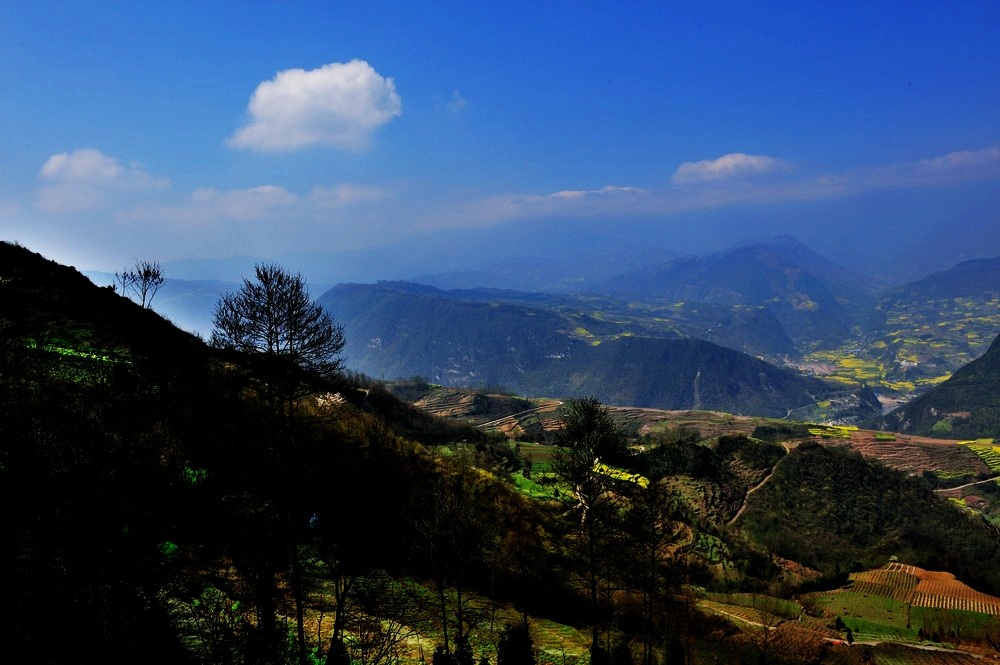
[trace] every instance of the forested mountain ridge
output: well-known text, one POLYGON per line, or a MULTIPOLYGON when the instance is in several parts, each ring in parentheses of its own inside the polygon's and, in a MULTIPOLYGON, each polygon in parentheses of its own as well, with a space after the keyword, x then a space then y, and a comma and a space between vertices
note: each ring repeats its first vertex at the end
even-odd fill
MULTIPOLYGON (((813 403, 844 390, 767 363, 756 358, 700 339, 685 339, 674 329, 635 335, 621 330, 621 325, 598 316, 586 317, 550 308, 511 304, 508 295, 485 292, 443 292, 427 287, 395 283, 372 285, 342 285, 327 292, 318 301, 341 317, 349 340, 345 352, 350 366, 377 377, 424 376, 436 382, 456 386, 501 386, 524 394, 563 397, 594 395, 608 403, 665 408, 709 408, 741 413, 784 416, 790 411, 813 403)), ((566 299, 552 296, 537 296, 539 302, 566 299)))
MULTIPOLYGON (((526 329, 556 327, 572 340, 595 345, 626 337, 705 340, 767 361, 835 381, 849 391, 867 386, 893 399, 924 391, 982 353, 1000 328, 1000 288, 993 259, 969 262, 914 283, 877 294, 868 280, 840 267, 788 236, 739 245, 723 252, 666 263, 653 261, 661 272, 671 265, 692 267, 688 287, 700 289, 707 298, 713 288, 733 301, 724 303, 667 299, 657 295, 613 295, 579 291, 529 292, 471 286, 506 282, 467 275, 467 279, 446 279, 441 283, 469 285, 447 291, 405 282, 340 285, 335 290, 348 306, 341 318, 352 322, 366 297, 374 311, 358 315, 364 329, 349 340, 360 368, 372 375, 392 380, 417 373, 454 383, 519 385, 523 377, 499 379, 509 358, 500 340, 491 340, 490 327, 499 307, 507 308, 500 318, 518 318, 508 306, 531 309, 536 315, 520 319, 526 329), (459 346, 498 344, 488 351, 454 355, 447 349, 432 350, 422 330, 436 328, 428 322, 460 303, 468 317, 454 320, 441 338, 466 337, 459 346), (420 301, 431 308, 420 325, 410 326, 406 342, 393 333, 392 307, 404 305, 413 320, 420 301), (377 347, 358 346, 358 339, 383 341, 392 337, 399 346, 394 353, 376 353, 377 347), (393 292, 405 294, 390 306, 393 292), (493 307, 471 307, 472 302, 493 307)), ((211 300, 239 285, 173 280, 169 274, 152 307, 207 337, 211 330, 211 300)), ((522 340, 517 347, 529 375, 538 365, 534 353, 552 345, 552 337, 539 331, 547 342, 522 340)), ((638 290, 653 285, 651 268, 623 274, 638 290)), ((622 257, 620 269, 645 262, 622 257)), ((615 264, 608 258, 604 270, 615 264)))
MULTIPOLYGON (((624 337, 700 339, 836 381, 845 388, 867 386, 892 397, 902 397, 928 389, 983 352, 1000 327, 1000 287, 993 259, 969 262, 914 283, 878 294, 877 284, 837 266, 789 237, 744 244, 710 256, 685 258, 630 273, 604 283, 605 293, 529 293, 484 289, 425 292, 449 300, 524 306, 561 316, 572 336, 596 345, 624 337)), ((405 376, 361 349, 368 372, 388 378, 405 376)), ((371 326, 360 333, 367 338, 383 337, 371 326)), ((354 289, 394 289, 389 283, 378 287, 355 285, 354 289)), ((411 293, 416 289, 396 283, 397 288, 411 293)), ((481 325, 471 314, 467 325, 481 325)), ((426 363, 419 373, 431 373, 426 363)))

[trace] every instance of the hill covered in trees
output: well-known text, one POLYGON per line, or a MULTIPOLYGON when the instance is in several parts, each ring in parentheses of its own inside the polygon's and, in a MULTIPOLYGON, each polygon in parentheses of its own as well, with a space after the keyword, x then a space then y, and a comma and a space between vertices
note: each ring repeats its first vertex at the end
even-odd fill
POLYGON ((608 327, 597 317, 585 322, 573 315, 544 305, 553 299, 539 294, 535 307, 519 302, 495 302, 489 293, 444 292, 428 287, 395 283, 372 285, 342 285, 327 292, 318 301, 342 318, 349 342, 344 352, 353 368, 380 377, 424 376, 438 383, 456 386, 501 386, 523 394, 559 397, 596 396, 607 403, 677 409, 702 408, 780 416, 844 390, 713 343, 684 337, 672 330, 643 334, 607 334, 597 326, 608 327))

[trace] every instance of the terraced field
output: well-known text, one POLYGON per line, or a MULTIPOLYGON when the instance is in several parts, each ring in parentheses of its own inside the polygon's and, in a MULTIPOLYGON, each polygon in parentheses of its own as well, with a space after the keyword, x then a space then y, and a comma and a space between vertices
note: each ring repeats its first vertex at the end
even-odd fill
POLYGON ((967 441, 958 442, 961 445, 965 445, 981 459, 993 472, 1000 473, 1000 446, 993 445, 993 439, 983 439, 985 440, 967 441))
POLYGON ((848 431, 847 435, 819 437, 821 443, 847 445, 864 456, 878 459, 889 466, 907 473, 921 474, 926 471, 932 471, 944 476, 953 475, 987 476, 1000 471, 993 469, 969 445, 958 445, 958 441, 896 434, 891 439, 878 431, 856 430, 848 431))
POLYGON ((852 574, 850 587, 832 594, 823 594, 821 600, 829 611, 859 617, 898 629, 914 630, 919 617, 912 613, 913 608, 924 608, 961 611, 1000 616, 1000 598, 976 591, 958 580, 951 573, 930 571, 894 561, 881 568, 852 574))
MULTIPOLYGON (((846 445, 866 456, 875 458, 898 470, 918 475, 931 470, 940 477, 987 477, 1000 472, 1000 447, 986 440, 964 442, 863 430, 851 426, 809 425, 808 430, 813 439, 826 445, 846 445)), ((552 399, 527 399, 452 388, 437 387, 414 404, 435 415, 468 420, 484 429, 502 432, 510 438, 551 442, 553 434, 559 428, 562 402, 552 399)), ((616 420, 629 432, 639 435, 651 435, 671 429, 686 428, 698 430, 704 439, 739 433, 750 435, 758 425, 771 423, 771 420, 707 411, 675 411, 622 407, 608 407, 616 420)), ((537 448, 533 454, 537 461, 547 457, 545 451, 537 448)))

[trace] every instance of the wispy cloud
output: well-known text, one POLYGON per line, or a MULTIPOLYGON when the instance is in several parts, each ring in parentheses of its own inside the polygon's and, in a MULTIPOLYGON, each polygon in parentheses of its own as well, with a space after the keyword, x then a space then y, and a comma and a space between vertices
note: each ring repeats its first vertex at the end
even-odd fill
POLYGON ((442 227, 500 223, 504 221, 537 217, 581 217, 603 215, 674 215, 689 211, 749 205, 836 199, 872 191, 921 187, 943 187, 976 181, 1000 179, 1000 148, 993 147, 974 151, 958 151, 905 163, 828 173, 811 172, 797 164, 793 170, 789 161, 769 156, 731 153, 717 159, 683 163, 670 180, 659 187, 608 186, 600 189, 567 189, 548 194, 507 194, 453 204, 423 218, 421 224, 442 227))
POLYGON ((181 204, 169 205, 135 206, 121 212, 117 219, 122 222, 161 222, 172 226, 213 225, 224 224, 228 222, 261 221, 278 218, 295 208, 300 201, 299 197, 283 187, 272 185, 263 185, 254 187, 223 190, 208 187, 195 189, 181 204))
POLYGON ((391 196, 391 191, 387 188, 378 186, 346 183, 342 183, 331 187, 317 187, 312 190, 309 197, 310 201, 321 208, 338 208, 385 200, 391 196))
POLYGON ((454 202, 421 217, 418 221, 418 225, 430 228, 442 228, 478 224, 482 225, 498 223, 509 220, 549 216, 578 215, 583 216, 621 212, 643 206, 651 193, 638 187, 610 185, 598 189, 578 190, 561 190, 546 194, 502 194, 475 201, 454 202))
POLYGON ((440 112, 446 113, 450 115, 457 115, 462 113, 466 108, 468 104, 467 100, 458 89, 454 89, 449 97, 445 98, 440 96, 435 96, 435 108, 440 112))
POLYGON ((323 146, 355 151, 367 149, 372 131, 402 114, 402 105, 393 80, 382 76, 367 62, 356 59, 346 63, 331 63, 314 70, 292 69, 281 71, 272 79, 259 84, 248 105, 249 123, 234 134, 228 141, 230 147, 268 152, 289 151, 315 146, 323 146))
POLYGON ((576 201, 598 197, 629 195, 640 195, 645 191, 639 188, 627 186, 608 186, 595 190, 563 190, 550 194, 548 198, 554 198, 572 201, 576 201))
POLYGON ((45 184, 39 189, 36 199, 36 207, 47 212, 74 212, 91 210, 107 206, 115 193, 169 188, 169 179, 152 176, 135 163, 125 166, 117 159, 92 148, 85 148, 51 155, 43 165, 38 176, 45 184))
POLYGON ((948 172, 953 173, 973 169, 987 168, 993 170, 1000 164, 1000 148, 994 147, 975 151, 954 151, 941 156, 921 160, 917 162, 916 167, 919 171, 934 173, 948 172))
POLYGON ((786 162, 776 158, 764 155, 750 155, 742 153, 730 153, 714 159, 683 163, 678 167, 673 176, 672 181, 676 183, 700 182, 742 177, 750 175, 786 170, 790 165, 786 162))

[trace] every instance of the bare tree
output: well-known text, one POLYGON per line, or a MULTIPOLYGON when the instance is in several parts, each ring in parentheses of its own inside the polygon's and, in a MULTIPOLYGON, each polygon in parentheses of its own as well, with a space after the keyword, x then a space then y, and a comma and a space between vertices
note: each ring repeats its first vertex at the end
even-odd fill
POLYGON ((124 296, 137 299, 141 307, 150 307, 155 295, 165 281, 163 272, 158 262, 154 261, 136 259, 132 267, 126 267, 120 272, 115 272, 116 289, 124 296))
POLYGON ((766 665, 775 648, 778 635, 776 631, 785 620, 783 616, 784 608, 780 600, 775 598, 752 594, 752 604, 756 621, 751 624, 752 631, 752 640, 758 652, 759 661, 760 665, 766 665))
POLYGON ((406 640, 417 633, 417 629, 423 620, 418 604, 414 601, 413 592, 405 583, 391 579, 383 572, 377 572, 358 580, 357 607, 349 620, 353 629, 349 647, 353 662, 359 665, 391 665, 400 661, 400 651, 406 640))

